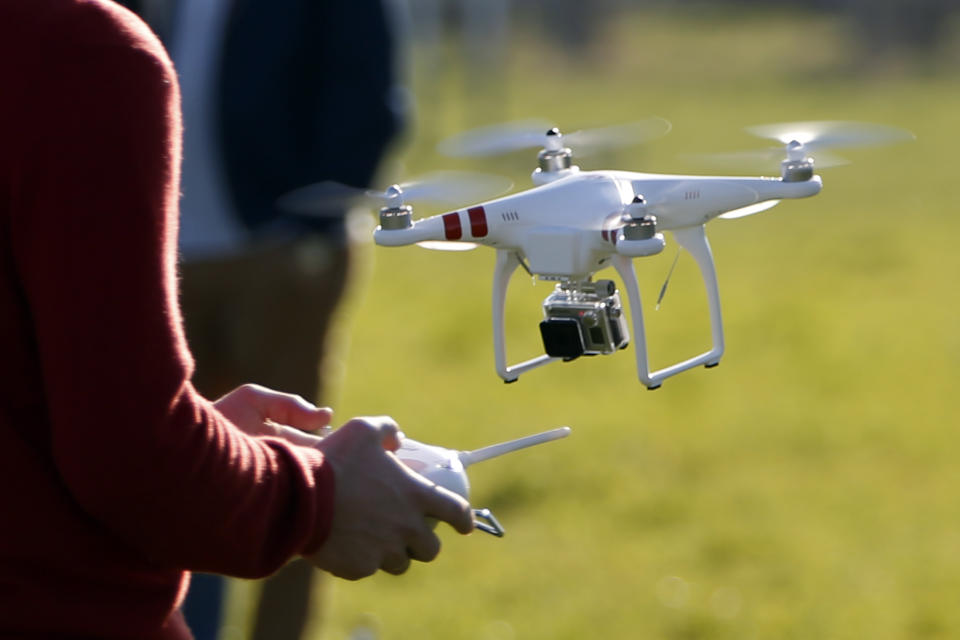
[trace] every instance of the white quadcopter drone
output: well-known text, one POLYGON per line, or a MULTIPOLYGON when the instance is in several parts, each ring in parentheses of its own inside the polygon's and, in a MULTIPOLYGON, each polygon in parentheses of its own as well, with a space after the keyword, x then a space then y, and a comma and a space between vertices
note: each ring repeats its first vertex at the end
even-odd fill
MULTIPOLYGON (((875 145, 913 139, 909 132, 885 126, 847 122, 804 122, 752 127, 747 131, 786 145, 759 153, 763 157, 780 159, 780 177, 753 177, 669 175, 610 170, 582 171, 572 163, 571 145, 608 146, 630 144, 666 133, 670 125, 659 118, 633 124, 564 135, 546 123, 490 127, 463 134, 441 144, 441 152, 470 157, 540 146, 533 188, 414 221, 408 199, 448 200, 457 194, 470 201, 456 179, 394 185, 376 196, 386 201, 373 236, 376 244, 393 247, 424 243, 458 243, 462 246, 486 245, 496 250, 492 306, 496 372, 506 382, 515 382, 521 374, 552 362, 570 361, 584 355, 610 354, 627 347, 630 331, 614 281, 593 279, 597 272, 612 265, 620 276, 632 311, 630 327, 636 341, 636 363, 639 380, 649 389, 657 389, 665 379, 700 365, 717 366, 725 349, 717 276, 704 225, 714 218, 737 218, 768 210, 783 199, 807 198, 821 192, 822 180, 814 171, 814 154, 822 167, 839 163, 821 153, 825 148, 875 145), (640 290, 632 259, 659 254, 665 247, 664 231, 670 231, 677 243, 694 257, 705 283, 713 345, 708 351, 658 370, 650 370, 640 290), (504 335, 505 299, 509 280, 518 266, 541 279, 558 283, 543 304, 544 318, 540 325, 545 355, 508 366, 504 335)), ((307 213, 316 205, 316 184, 291 193, 284 199, 286 208, 307 213)), ((724 159, 736 159, 747 154, 727 154, 724 159)))

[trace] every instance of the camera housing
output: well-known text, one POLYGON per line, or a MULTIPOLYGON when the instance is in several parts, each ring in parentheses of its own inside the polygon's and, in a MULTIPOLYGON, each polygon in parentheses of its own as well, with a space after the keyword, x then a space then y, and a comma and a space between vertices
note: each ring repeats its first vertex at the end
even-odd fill
POLYGON ((545 351, 549 356, 572 360, 583 355, 609 354, 626 347, 629 342, 629 334, 618 291, 613 280, 599 280, 595 282, 560 282, 543 303, 544 320, 539 324, 545 351))

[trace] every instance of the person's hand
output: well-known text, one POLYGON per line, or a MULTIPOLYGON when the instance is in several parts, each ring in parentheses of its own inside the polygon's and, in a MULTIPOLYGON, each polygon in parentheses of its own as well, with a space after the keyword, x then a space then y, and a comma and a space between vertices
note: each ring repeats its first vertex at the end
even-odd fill
POLYGON ((247 384, 237 388, 212 404, 229 420, 248 435, 281 437, 297 445, 315 447, 321 442, 320 438, 305 432, 314 432, 329 426, 333 412, 327 407, 316 407, 297 395, 279 392, 254 384, 247 384))
POLYGON ((427 562, 433 560, 440 551, 440 543, 427 517, 445 521, 465 535, 474 529, 471 506, 460 496, 434 484, 406 467, 392 453, 400 447, 400 435, 396 423, 388 417, 355 418, 324 438, 318 447, 333 466, 336 490, 331 531, 322 546, 306 558, 314 565, 339 577, 354 580, 374 574, 379 569, 398 575, 404 573, 412 560, 427 562))

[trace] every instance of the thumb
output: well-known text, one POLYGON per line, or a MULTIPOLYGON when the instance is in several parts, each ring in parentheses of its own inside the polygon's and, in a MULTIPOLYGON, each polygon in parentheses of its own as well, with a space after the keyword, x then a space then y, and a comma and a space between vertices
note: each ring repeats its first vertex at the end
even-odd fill
POLYGON ((395 452, 401 447, 402 434, 397 423, 389 416, 354 417, 327 437, 339 442, 342 439, 372 444, 381 447, 386 451, 395 452))
POLYGON ((375 425, 379 442, 383 449, 392 452, 396 452, 401 446, 403 435, 399 428, 399 426, 390 416, 378 416, 365 419, 370 423, 375 425))

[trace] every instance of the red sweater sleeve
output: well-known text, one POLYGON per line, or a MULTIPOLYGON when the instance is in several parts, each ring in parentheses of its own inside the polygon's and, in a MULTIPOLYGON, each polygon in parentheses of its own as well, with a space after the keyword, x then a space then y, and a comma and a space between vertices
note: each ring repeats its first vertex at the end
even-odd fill
POLYGON ((194 391, 189 382, 192 365, 182 330, 176 297, 175 251, 180 135, 178 88, 171 64, 153 34, 123 11, 100 2, 73 2, 75 9, 47 26, 40 45, 27 52, 24 70, 31 77, 22 104, 10 223, 15 268, 20 276, 35 333, 50 427, 49 445, 56 471, 77 503, 109 533, 159 566, 253 577, 271 573, 293 555, 319 545, 327 533, 332 513, 333 473, 318 451, 245 436, 194 391))

